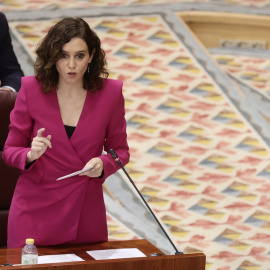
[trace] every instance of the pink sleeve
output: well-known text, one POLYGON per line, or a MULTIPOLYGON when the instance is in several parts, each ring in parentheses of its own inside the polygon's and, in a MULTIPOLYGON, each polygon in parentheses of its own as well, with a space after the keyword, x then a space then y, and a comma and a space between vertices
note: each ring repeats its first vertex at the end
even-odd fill
POLYGON ((122 93, 122 89, 118 94, 117 92, 118 98, 115 103, 114 111, 111 116, 109 124, 107 128, 105 144, 104 145, 104 150, 108 153, 99 157, 103 160, 104 168, 104 175, 102 179, 104 180, 110 175, 116 172, 120 167, 113 159, 108 151, 113 148, 118 155, 118 156, 124 167, 128 163, 129 159, 129 149, 127 141, 126 126, 124 102, 124 98, 122 93))
POLYGON ((29 113, 28 109, 27 90, 26 92, 27 87, 25 77, 22 80, 22 86, 18 94, 15 104, 14 108, 10 115, 10 120, 9 133, 7 139, 5 143, 3 154, 3 160, 9 165, 23 170, 25 169, 26 157, 27 154, 30 150, 31 139, 32 123, 32 119, 29 113))

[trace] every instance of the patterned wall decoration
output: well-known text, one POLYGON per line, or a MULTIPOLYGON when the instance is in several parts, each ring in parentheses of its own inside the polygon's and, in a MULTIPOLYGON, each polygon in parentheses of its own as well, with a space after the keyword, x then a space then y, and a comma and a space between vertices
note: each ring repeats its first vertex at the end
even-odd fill
MULTIPOLYGON (((94 7, 117 6, 142 5, 153 5, 164 4, 164 0, 87 0, 89 1, 83 0, 39 0, 35 1, 31 0, 0 0, 0 10, 5 12, 12 10, 37 10, 39 9, 50 10, 58 8, 85 8, 94 7)), ((190 3, 198 4, 205 3, 214 3, 220 2, 221 4, 234 5, 246 6, 257 7, 265 7, 270 5, 269 0, 186 0, 166 0, 165 4, 190 3)))
POLYGON ((269 99, 270 97, 270 83, 269 79, 270 73, 270 61, 269 57, 258 57, 244 56, 224 54, 213 54, 213 56, 217 61, 222 69, 227 73, 231 74, 244 83, 252 87, 258 91, 262 95, 269 99))
MULTIPOLYGON (((270 218, 269 189, 270 170, 269 159, 269 148, 221 89, 217 82, 207 73, 203 67, 178 38, 161 15, 139 15, 135 16, 84 18, 99 35, 107 55, 111 77, 124 81, 124 94, 126 101, 126 114, 128 137, 131 155, 131 161, 127 168, 130 175, 172 237, 179 248, 185 252, 204 252, 207 257, 206 269, 238 270, 243 269, 269 269, 270 262, 269 227, 270 218)), ((53 19, 40 21, 11 22, 10 26, 13 33, 34 60, 36 44, 55 22, 53 19)), ((113 225, 109 225, 110 236, 113 236, 113 225)), ((91 1, 91 4, 102 4, 103 1, 91 1)), ((259 80, 259 85, 263 84, 267 90, 266 82, 259 80)), ((223 63, 235 61, 222 59, 223 63)), ((250 4, 257 1, 246 1, 250 4)), ((130 234, 129 238, 137 236, 130 234)))

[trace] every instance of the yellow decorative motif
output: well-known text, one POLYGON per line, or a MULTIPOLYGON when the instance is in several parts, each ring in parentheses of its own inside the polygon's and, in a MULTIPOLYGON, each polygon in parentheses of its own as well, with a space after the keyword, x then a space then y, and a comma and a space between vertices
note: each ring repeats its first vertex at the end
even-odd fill
POLYGON ((262 156, 264 157, 268 155, 268 151, 265 149, 261 148, 259 149, 255 149, 251 150, 251 153, 253 153, 257 155, 262 156))
POLYGON ((245 200, 252 202, 258 197, 252 194, 240 194, 238 197, 245 200))
POLYGON ((153 80, 157 80, 159 78, 160 74, 156 73, 144 73, 143 76, 145 78, 153 80))
POLYGON ((103 21, 100 25, 103 27, 111 28, 115 28, 116 27, 118 23, 114 21, 103 21))
POLYGON ((164 31, 160 31, 156 33, 155 36, 160 38, 167 39, 171 37, 171 34, 167 32, 164 31))
POLYGON ((202 201, 198 203, 199 206, 204 207, 210 209, 214 208, 217 204, 217 202, 213 201, 202 200, 202 201))
POLYGON ((198 184, 194 184, 194 183, 187 181, 185 181, 179 184, 180 187, 181 185, 181 187, 186 189, 189 190, 193 191, 196 190, 199 185, 198 184))
POLYGON ((148 133, 151 134, 155 133, 155 132, 159 129, 151 126, 145 125, 143 125, 137 129, 142 130, 143 130, 143 131, 148 133))
POLYGON ((145 117, 139 116, 136 116, 132 117, 131 121, 136 122, 143 124, 146 124, 149 120, 150 119, 145 117))
POLYGON ((241 129, 246 127, 245 123, 240 121, 235 121, 237 120, 233 121, 227 124, 230 126, 236 127, 237 128, 241 128, 241 129))
POLYGON ((268 221, 269 221, 270 217, 270 214, 266 214, 260 213, 262 214, 257 214, 253 215, 253 217, 261 220, 268 221))
POLYGON ((143 17, 142 19, 148 22, 154 23, 158 21, 158 18, 156 17, 143 17))
POLYGON ((224 165, 219 165, 215 168, 218 170, 222 171, 226 173, 230 173, 234 171, 235 169, 235 168, 230 166, 224 165))
POLYGON ((126 33, 126 32, 114 30, 110 30, 108 33, 115 36, 119 37, 123 37, 126 33))
POLYGON ((224 234, 223 232, 222 235, 222 236, 233 240, 237 240, 241 235, 241 234, 231 230, 225 230, 224 234))
POLYGON ((185 132, 190 133, 196 135, 201 135, 204 131, 205 130, 201 128, 197 128, 192 126, 185 132))
POLYGON ((205 137, 200 137, 202 136, 198 137, 194 140, 194 141, 201 144, 208 145, 210 144, 212 140, 209 139, 205 137))
POLYGON ((212 101, 214 101, 218 102, 223 101, 224 98, 220 95, 216 94, 212 94, 211 96, 210 94, 206 96, 206 98, 212 101))
POLYGON ((203 85, 199 85, 198 88, 203 90, 213 92, 215 89, 214 85, 210 84, 201 84, 203 85))
POLYGON ((145 57, 134 55, 132 55, 127 58, 132 61, 141 63, 142 62, 145 60, 145 57))
POLYGON ((219 164, 224 162, 227 158, 224 156, 213 155, 207 158, 207 160, 214 162, 219 163, 219 164))
POLYGON ((227 118, 234 119, 238 116, 237 115, 235 112, 229 111, 224 111, 220 113, 219 116, 222 117, 227 118))

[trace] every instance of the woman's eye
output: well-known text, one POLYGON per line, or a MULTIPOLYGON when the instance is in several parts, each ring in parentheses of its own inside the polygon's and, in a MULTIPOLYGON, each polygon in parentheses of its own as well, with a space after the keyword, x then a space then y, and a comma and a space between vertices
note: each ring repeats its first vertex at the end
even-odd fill
POLYGON ((84 58, 84 54, 79 54, 76 56, 80 59, 83 59, 84 58))
POLYGON ((61 58, 67 58, 69 56, 65 53, 61 53, 61 58))

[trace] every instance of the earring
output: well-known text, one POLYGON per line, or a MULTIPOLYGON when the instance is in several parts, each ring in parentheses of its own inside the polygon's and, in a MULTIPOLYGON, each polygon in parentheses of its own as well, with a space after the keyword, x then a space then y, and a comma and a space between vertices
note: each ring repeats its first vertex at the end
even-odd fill
POLYGON ((90 71, 90 66, 89 68, 90 64, 88 64, 87 72, 89 73, 90 71))

